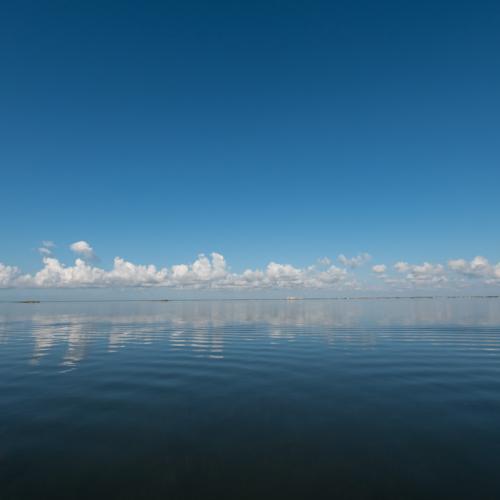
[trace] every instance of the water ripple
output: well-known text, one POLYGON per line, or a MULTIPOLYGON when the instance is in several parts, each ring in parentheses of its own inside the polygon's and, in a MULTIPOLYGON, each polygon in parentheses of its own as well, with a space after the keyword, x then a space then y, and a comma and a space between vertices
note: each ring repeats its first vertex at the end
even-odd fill
POLYGON ((42 305, 31 312, 17 307, 0 314, 0 464, 0 486, 9 498, 37 498, 29 494, 41 486, 44 498, 61 498, 61 491, 74 491, 74 498, 88 498, 127 484, 131 498, 139 498, 141 485, 151 486, 149 498, 181 498, 187 484, 193 486, 193 499, 219 491, 221 484, 246 484, 252 498, 261 498, 266 487, 278 499, 283 483, 295 486, 287 497, 307 498, 311 485, 319 483, 333 498, 332 480, 343 498, 389 498, 412 498, 427 498, 426 491, 440 491, 438 497, 475 498, 474 491, 487 491, 483 498, 494 498, 500 461, 500 317, 490 301, 465 304, 436 303, 428 306, 397 301, 397 305, 377 304, 332 304, 328 302, 286 303, 130 304, 123 306, 42 305))

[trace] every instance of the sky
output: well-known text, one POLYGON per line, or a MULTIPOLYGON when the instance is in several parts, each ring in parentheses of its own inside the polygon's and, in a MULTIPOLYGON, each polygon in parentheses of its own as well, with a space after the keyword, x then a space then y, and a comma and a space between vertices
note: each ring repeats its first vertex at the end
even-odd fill
POLYGON ((500 3, 477 1, 201 2, 111 2, 37 1, 3 2, 0 17, 0 289, 158 287, 239 291, 299 288, 311 293, 398 292, 417 289, 500 289, 500 195, 500 3))

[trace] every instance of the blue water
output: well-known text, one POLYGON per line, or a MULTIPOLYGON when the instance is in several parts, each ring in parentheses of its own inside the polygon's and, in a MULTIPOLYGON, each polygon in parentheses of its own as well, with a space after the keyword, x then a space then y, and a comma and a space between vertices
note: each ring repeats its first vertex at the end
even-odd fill
POLYGON ((0 499, 160 499, 250 499, 305 498, 399 499, 428 498, 500 499, 500 299, 491 299, 156 302, 0 304, 0 499))

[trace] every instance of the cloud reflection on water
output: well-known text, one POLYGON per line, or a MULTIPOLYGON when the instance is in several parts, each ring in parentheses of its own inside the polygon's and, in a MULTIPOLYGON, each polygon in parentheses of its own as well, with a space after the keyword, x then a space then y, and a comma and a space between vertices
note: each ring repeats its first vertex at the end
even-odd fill
MULTIPOLYGON (((8 344, 15 335, 31 335, 33 344, 31 363, 36 364, 52 353, 59 356, 58 366, 73 368, 86 357, 88 352, 113 353, 131 345, 145 347, 158 344, 158 348, 190 352, 195 356, 223 360, 226 342, 248 342, 257 339, 268 344, 292 342, 305 336, 319 335, 326 346, 332 346, 339 342, 369 347, 397 336, 399 341, 417 342, 422 341, 439 343, 442 339, 442 328, 448 326, 483 328, 500 326, 500 311, 498 299, 443 299, 425 300, 400 299, 396 300, 316 301, 215 301, 154 303, 155 302, 79 303, 0 304, 0 346, 8 344), (416 335, 401 334, 400 328, 419 329, 416 335)), ((498 349, 500 337, 494 332, 483 339, 485 349, 498 349)), ((455 338, 466 347, 468 338, 455 338)))

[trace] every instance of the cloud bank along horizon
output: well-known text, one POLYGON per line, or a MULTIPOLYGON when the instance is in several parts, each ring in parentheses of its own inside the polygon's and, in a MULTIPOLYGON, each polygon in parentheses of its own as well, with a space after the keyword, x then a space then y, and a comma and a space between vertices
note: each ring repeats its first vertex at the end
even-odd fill
POLYGON ((400 260, 391 265, 383 263, 374 263, 370 266, 373 257, 366 252, 350 257, 340 253, 335 262, 327 256, 306 267, 296 267, 291 264, 271 261, 264 268, 246 269, 241 272, 232 272, 223 255, 214 251, 208 256, 201 254, 191 263, 176 264, 169 267, 158 267, 152 264, 136 264, 116 256, 111 269, 106 269, 94 263, 98 258, 93 248, 87 241, 79 240, 68 246, 76 257, 74 263, 67 265, 61 262, 54 254, 56 246, 52 241, 43 241, 38 251, 42 257, 43 267, 35 273, 24 273, 17 266, 0 263, 0 288, 70 288, 157 287, 188 289, 327 289, 338 291, 407 290, 414 288, 461 289, 479 285, 489 287, 500 286, 500 263, 492 264, 485 257, 477 256, 469 261, 465 259, 452 259, 444 263, 429 263, 413 264, 400 260))

